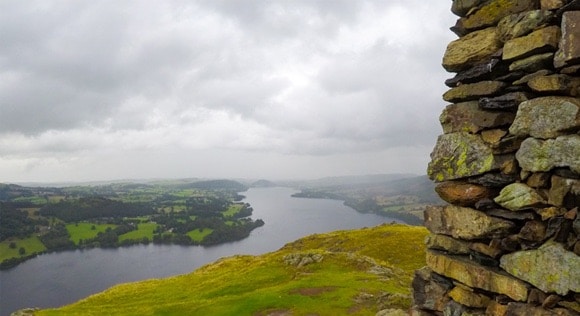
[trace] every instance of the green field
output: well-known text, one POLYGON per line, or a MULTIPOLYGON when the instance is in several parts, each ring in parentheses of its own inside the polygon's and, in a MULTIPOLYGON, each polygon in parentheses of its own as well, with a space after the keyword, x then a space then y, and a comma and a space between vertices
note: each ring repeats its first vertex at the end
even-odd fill
POLYGON ((231 217, 238 213, 242 208, 244 206, 240 204, 232 204, 227 210, 221 213, 225 216, 223 217, 231 217))
POLYGON ((116 225, 108 224, 81 223, 80 223, 76 224, 67 224, 66 228, 70 235, 70 238, 77 246, 82 238, 84 240, 95 238, 99 232, 105 232, 108 227, 112 229, 116 227, 116 225), (91 228, 94 226, 94 229, 91 228))
POLYGON ((405 310, 411 306, 410 287, 413 271, 425 265, 423 240, 428 232, 425 228, 400 225, 383 225, 378 227, 313 235, 286 245, 278 251, 259 256, 236 256, 218 260, 191 273, 160 280, 158 279, 114 286, 110 289, 59 309, 38 311, 35 315, 246 315, 375 315, 379 309, 395 308, 405 310), (306 257, 318 259, 305 265, 296 264, 306 257))
POLYGON ((200 231, 201 230, 197 229, 189 232, 187 234, 193 241, 197 241, 198 242, 202 241, 205 237, 213 232, 213 229, 205 228, 200 231))
POLYGON ((157 224, 148 222, 149 223, 139 223, 138 225, 138 229, 119 236, 119 241, 121 242, 125 240, 143 240, 146 236, 150 242, 153 238, 153 233, 156 228, 157 228, 157 224))
POLYGON ((29 255, 35 253, 41 252, 46 250, 45 246, 41 242, 38 237, 34 236, 29 238, 23 239, 15 239, 10 241, 6 240, 0 243, 0 262, 6 259, 17 257, 20 257, 19 250, 20 247, 25 247, 25 255, 29 255), (9 246, 12 241, 16 243, 16 248, 12 249, 9 246))

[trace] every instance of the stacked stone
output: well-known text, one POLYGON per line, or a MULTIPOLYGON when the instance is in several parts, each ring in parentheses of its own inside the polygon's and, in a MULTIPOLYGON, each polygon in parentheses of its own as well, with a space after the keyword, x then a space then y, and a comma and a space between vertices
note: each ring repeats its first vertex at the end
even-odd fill
POLYGON ((427 240, 427 267, 417 271, 413 282, 414 300, 413 315, 580 315, 580 118, 580 0, 453 0, 452 12, 461 17, 451 29, 460 37, 448 45, 443 60, 443 67, 456 75, 445 83, 451 88, 442 96, 449 104, 440 116, 444 134, 438 137, 428 168, 428 176, 437 183, 436 191, 448 205, 428 207, 425 212, 425 225, 431 233, 427 240))

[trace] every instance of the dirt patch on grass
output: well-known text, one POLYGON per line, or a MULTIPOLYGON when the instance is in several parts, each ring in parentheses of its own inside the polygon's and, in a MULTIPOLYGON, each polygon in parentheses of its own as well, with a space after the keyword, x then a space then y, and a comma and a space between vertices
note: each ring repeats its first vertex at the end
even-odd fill
POLYGON ((313 288, 302 288, 294 290, 289 293, 294 294, 299 294, 305 296, 317 296, 322 294, 325 293, 334 291, 337 287, 317 287, 313 288))

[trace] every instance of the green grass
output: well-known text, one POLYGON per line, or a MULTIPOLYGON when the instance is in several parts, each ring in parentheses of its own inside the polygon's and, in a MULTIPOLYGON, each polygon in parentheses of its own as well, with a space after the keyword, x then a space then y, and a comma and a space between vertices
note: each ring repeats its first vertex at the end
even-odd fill
POLYGON ((0 263, 6 259, 17 257, 22 257, 19 253, 19 248, 24 247, 27 252, 23 255, 28 255, 45 251, 46 247, 42 244, 38 237, 35 236, 24 239, 14 239, 6 240, 0 243, 0 263), (16 242, 16 248, 12 249, 9 246, 11 242, 16 242))
POLYGON ((105 232, 108 227, 112 229, 116 227, 116 225, 108 224, 81 223, 80 223, 76 224, 67 224, 66 228, 70 235, 70 239, 78 246, 80 239, 86 240, 87 239, 95 238, 99 232, 105 232), (94 230, 92 229, 93 225, 95 228, 94 230))
POLYGON ((186 234, 194 241, 198 241, 198 242, 202 241, 205 237, 213 232, 213 229, 205 228, 201 230, 197 229, 189 232, 186 234))
POLYGON ((423 240, 427 233, 426 228, 401 225, 382 225, 377 227, 350 231, 343 231, 310 236, 288 244, 278 251, 258 256, 237 256, 226 258, 200 268, 192 273, 159 280, 151 280, 115 286, 105 291, 62 308, 38 311, 35 315, 252 315, 267 315, 276 312, 294 315, 375 315, 378 310, 388 308, 408 308, 410 304, 410 284, 413 270, 425 264, 423 240), (299 266, 288 261, 288 256, 307 257, 314 254, 321 255, 322 261, 299 266), (384 272, 376 274, 377 269, 384 272))
POLYGON ((31 203, 35 205, 42 205, 47 204, 47 199, 43 197, 39 196, 32 196, 28 197, 18 197, 12 200, 14 202, 27 202, 31 203))
POLYGON ((222 212, 222 213, 224 216, 225 217, 231 217, 238 213, 242 208, 244 206, 240 204, 232 204, 227 210, 222 212))
POLYGON ((153 238, 154 231, 157 227, 157 224, 148 222, 150 223, 139 223, 138 225, 138 229, 119 236, 119 241, 121 242, 125 240, 141 240, 145 237, 146 237, 151 241, 153 238))

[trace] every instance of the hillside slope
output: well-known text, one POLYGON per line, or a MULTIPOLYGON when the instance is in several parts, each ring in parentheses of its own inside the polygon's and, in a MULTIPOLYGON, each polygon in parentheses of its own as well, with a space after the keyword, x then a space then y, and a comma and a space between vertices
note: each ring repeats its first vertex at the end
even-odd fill
POLYGON ((410 284, 413 271, 424 265, 424 239, 427 233, 425 228, 394 224, 369 228, 312 235, 286 245, 278 251, 258 256, 236 256, 222 259, 185 275, 119 285, 62 308, 37 311, 35 315, 267 315, 374 315, 377 311, 388 308, 408 308, 410 304, 410 284))

